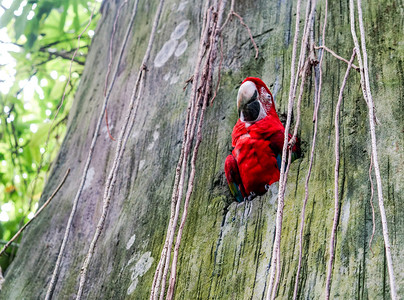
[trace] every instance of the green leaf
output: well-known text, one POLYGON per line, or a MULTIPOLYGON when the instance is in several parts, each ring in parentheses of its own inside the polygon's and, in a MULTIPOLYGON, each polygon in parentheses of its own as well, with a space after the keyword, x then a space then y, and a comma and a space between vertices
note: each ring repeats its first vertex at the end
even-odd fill
POLYGON ((38 5, 38 6, 36 10, 36 18, 43 22, 47 17, 53 8, 59 7, 59 5, 55 5, 55 3, 51 1, 41 1, 38 5))
POLYGON ((73 0, 73 8, 75 15, 74 20, 73 22, 76 33, 78 33, 80 29, 79 10, 78 12, 78 0, 73 0))
POLYGON ((27 41, 25 44, 25 48, 27 49, 31 49, 36 41, 38 37, 39 29, 39 22, 38 18, 34 18, 28 23, 27 28, 27 41))
POLYGON ((25 45, 26 49, 32 49, 38 37, 40 28, 40 24, 44 22, 53 8, 55 7, 54 3, 50 1, 43 1, 38 4, 38 6, 35 11, 35 15, 33 19, 29 23, 28 22, 26 36, 27 34, 27 41, 25 45))
POLYGON ((35 148, 39 148, 46 140, 48 133, 49 130, 51 126, 51 122, 47 123, 45 123, 40 125, 37 131, 37 132, 32 135, 31 140, 29 144, 29 147, 35 148))
POLYGON ((18 40, 20 36, 24 33, 26 26, 28 19, 27 21, 27 16, 31 10, 32 6, 27 4, 23 9, 22 14, 18 17, 14 19, 16 19, 14 24, 15 40, 18 40))
POLYGON ((6 10, 3 14, 0 19, 0 28, 5 27, 6 27, 11 20, 15 17, 14 12, 14 11, 18 9, 22 1, 23 0, 14 0, 11 5, 9 9, 6 10))
MULTIPOLYGON (((77 35, 81 28, 83 22, 88 20, 92 9, 92 4, 87 0, 28 0, 20 16, 15 16, 14 11, 18 10, 24 0, 9 0, 11 7, 5 11, 0 19, 1 25, 13 41, 24 46, 16 52, 8 51, 16 62, 16 72, 13 84, 7 94, 0 93, 0 110, 6 105, 13 108, 14 130, 10 130, 11 125, 5 122, 4 116, 1 116, 0 133, 0 205, 10 201, 14 203, 14 212, 8 212, 10 220, 6 222, 0 222, 0 239, 6 240, 11 237, 18 228, 18 224, 25 216, 31 194, 25 183, 30 184, 37 174, 37 169, 41 157, 40 148, 44 146, 51 122, 43 123, 47 119, 52 119, 55 113, 66 83, 52 78, 49 72, 57 70, 58 78, 62 75, 68 76, 70 61, 59 58, 50 59, 47 51, 68 52, 77 47, 77 35), (22 97, 26 96, 23 91, 17 99, 17 93, 21 88, 21 84, 32 78, 34 72, 39 85, 44 78, 48 82, 46 86, 40 86, 44 94, 43 100, 36 91, 30 100, 28 107, 22 97), (15 151, 13 131, 19 144, 23 151, 15 151), (38 130, 34 135, 30 129, 30 124, 38 124, 38 130), (22 178, 23 173, 27 174, 21 182, 17 183, 14 176, 18 175, 22 178), (31 20, 26 20, 31 11, 36 12, 31 20), (37 4, 36 8, 32 9, 33 3, 37 4)), ((38 201, 51 161, 56 157, 58 150, 66 132, 66 127, 65 123, 60 123, 56 129, 52 132, 47 149, 47 158, 39 174, 34 195, 34 203, 38 201)), ((72 101, 79 79, 72 78, 73 89, 67 96, 55 125, 67 114, 72 105, 72 101)), ((100 15, 96 14, 89 28, 94 30, 100 15)), ((73 71, 82 74, 83 66, 74 64, 73 71)), ((81 41, 83 45, 89 44, 91 40, 86 34, 81 41)), ((1 256, 0 265, 5 269, 1 259, 8 256, 1 256)), ((80 52, 87 53, 87 49, 83 48, 80 52)), ((100 5, 96 0, 96 8, 100 5)))
POLYGON ((29 147, 25 147, 23 152, 24 164, 25 165, 30 168, 33 162, 33 156, 32 158, 31 148, 29 147))
POLYGON ((89 4, 88 0, 81 0, 80 2, 82 6, 86 8, 88 11, 86 12, 90 14, 91 13, 91 9, 89 5, 87 4, 89 4))
POLYGON ((67 11, 68 11, 69 1, 65 1, 62 7, 63 10, 60 19, 59 28, 58 28, 60 32, 64 32, 64 26, 66 21, 67 11))

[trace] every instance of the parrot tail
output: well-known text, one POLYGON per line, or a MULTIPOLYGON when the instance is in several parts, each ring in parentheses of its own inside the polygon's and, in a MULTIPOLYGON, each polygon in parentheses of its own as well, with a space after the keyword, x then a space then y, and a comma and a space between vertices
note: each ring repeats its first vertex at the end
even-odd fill
POLYGON ((239 203, 244 201, 245 193, 244 189, 239 172, 237 162, 233 155, 230 155, 226 158, 225 163, 225 173, 226 177, 230 190, 232 194, 239 203))

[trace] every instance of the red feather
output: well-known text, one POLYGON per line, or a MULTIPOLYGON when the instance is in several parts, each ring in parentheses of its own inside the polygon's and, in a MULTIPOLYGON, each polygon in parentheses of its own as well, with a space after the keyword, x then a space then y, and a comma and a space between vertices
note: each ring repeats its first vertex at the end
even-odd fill
POLYGON ((272 115, 277 118, 278 118, 278 116, 276 112, 275 103, 274 103, 272 94, 269 89, 266 85, 260 78, 254 77, 247 77, 242 83, 249 81, 253 82, 256 86, 258 92, 260 96, 259 99, 260 101, 263 105, 267 114, 268 115, 272 115))
POLYGON ((238 120, 233 130, 232 136, 233 154, 237 162, 240 175, 246 193, 249 194, 252 192, 261 195, 266 192, 265 187, 266 184, 271 184, 279 180, 279 169, 278 171, 276 156, 271 147, 271 136, 280 132, 284 132, 284 128, 279 119, 270 115, 246 128, 245 123, 238 120))
POLYGON ((229 187, 233 195, 237 200, 238 202, 242 202, 244 197, 248 196, 245 192, 243 184, 240 175, 238 167, 237 162, 233 155, 228 155, 225 162, 225 173, 227 181, 228 181, 229 187), (233 187, 232 182, 236 187, 237 185, 237 188, 233 187))
MULTIPOLYGON (((226 158, 225 169, 226 176, 229 186, 233 183, 237 185, 244 197, 253 193, 260 195, 265 194, 266 190, 265 186, 273 183, 279 181, 280 174, 276 156, 281 155, 284 141, 284 127, 280 121, 275 109, 275 105, 271 92, 261 79, 254 77, 248 77, 242 82, 250 81, 255 84, 259 93, 259 100, 262 104, 268 116, 256 122, 251 124, 238 120, 233 129, 232 136, 232 145, 234 148, 231 155, 226 158)), ((300 150, 298 141, 293 148, 293 152, 300 156, 300 150)))

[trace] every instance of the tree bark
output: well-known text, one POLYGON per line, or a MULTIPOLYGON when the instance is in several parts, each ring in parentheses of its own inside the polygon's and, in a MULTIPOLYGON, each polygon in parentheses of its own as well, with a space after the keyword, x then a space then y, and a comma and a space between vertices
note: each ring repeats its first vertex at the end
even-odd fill
MULTIPOLYGON (((224 56, 219 93, 213 104, 208 107, 203 128, 203 140, 199 151, 195 183, 179 254, 175 299, 260 299, 265 298, 275 230, 277 184, 264 196, 240 204, 232 202, 224 174, 224 160, 231 150, 231 131, 237 120, 236 101, 237 90, 244 77, 255 76, 263 79, 273 93, 279 115, 285 113, 288 101, 295 1, 237 1, 235 9, 249 26, 260 51, 258 60, 246 30, 234 16, 223 32, 224 56)), ((83 299, 147 299, 164 242, 169 219, 171 194, 184 126, 189 88, 183 91, 183 87, 193 72, 202 23, 203 2, 166 0, 147 70, 144 91, 121 166, 104 228, 91 261, 83 295, 83 299)), ((51 277, 103 100, 104 79, 108 64, 108 45, 120 0, 103 2, 102 14, 86 61, 86 65, 69 117, 67 134, 43 192, 41 203, 51 194, 69 167, 71 172, 63 187, 50 204, 26 230, 15 259, 7 271, 0 295, 1 299, 43 299, 51 277)), ((372 218, 368 172, 371 152, 367 105, 362 96, 359 72, 351 71, 344 93, 340 118, 340 207, 330 294, 330 299, 388 299, 390 295, 380 216, 376 203, 376 232, 372 245, 373 255, 368 246, 372 231, 372 218)), ((403 150, 404 140, 404 47, 402 36, 404 5, 402 1, 372 0, 363 4, 370 71, 370 83, 380 124, 377 128, 379 159, 398 295, 404 295, 404 190, 403 150)), ((324 52, 323 81, 317 141, 306 212, 302 264, 298 292, 298 299, 324 299, 329 245, 334 212, 334 114, 339 91, 347 64, 324 52)), ((112 165, 116 143, 109 138, 104 122, 96 146, 53 295, 53 299, 72 299, 77 293, 80 271, 102 209, 102 197, 106 178, 112 165)), ((314 84, 317 73, 310 73, 303 99, 300 138, 303 142, 304 157, 291 164, 286 190, 281 248, 281 276, 277 299, 292 299, 299 253, 298 239, 305 180, 313 135, 314 84)), ((108 105, 108 117, 112 135, 118 136, 137 74, 147 45, 158 1, 140 1, 135 21, 108 105)), ((351 56, 353 44, 349 23, 348 1, 330 1, 325 45, 347 60, 351 56)), ((116 56, 130 18, 133 1, 120 14, 113 51, 116 56)), ((324 10, 324 1, 318 1, 315 13, 314 41, 319 46, 324 10)))

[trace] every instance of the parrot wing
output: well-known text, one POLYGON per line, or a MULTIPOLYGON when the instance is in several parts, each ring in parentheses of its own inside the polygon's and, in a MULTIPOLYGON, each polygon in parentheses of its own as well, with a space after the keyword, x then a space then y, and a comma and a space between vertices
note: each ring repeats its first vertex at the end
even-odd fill
MULTIPOLYGON (((282 154, 284 139, 284 129, 283 131, 279 131, 271 136, 270 136, 269 140, 270 142, 270 146, 275 155, 277 160, 278 167, 279 171, 281 167, 282 154)), ((300 140, 296 137, 296 141, 292 149, 292 159, 291 163, 295 160, 301 157, 300 140)), ((293 134, 289 134, 289 140, 291 140, 293 134)))

